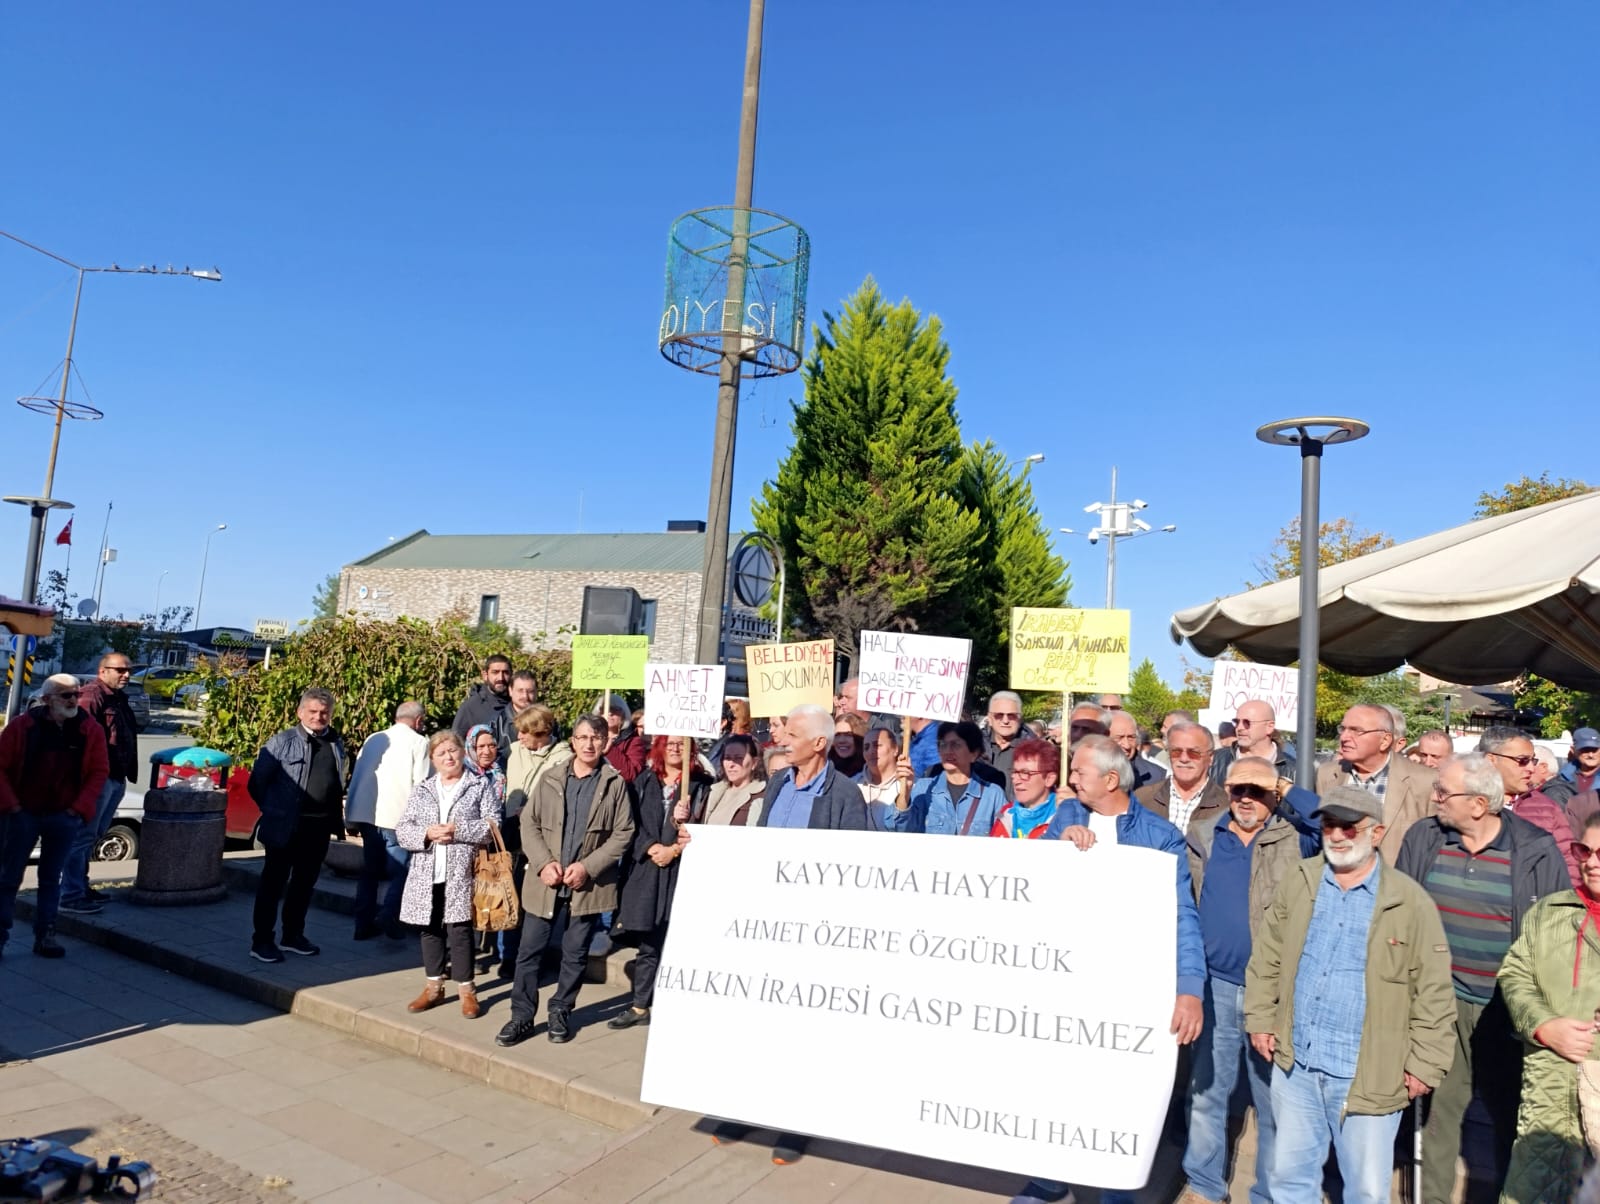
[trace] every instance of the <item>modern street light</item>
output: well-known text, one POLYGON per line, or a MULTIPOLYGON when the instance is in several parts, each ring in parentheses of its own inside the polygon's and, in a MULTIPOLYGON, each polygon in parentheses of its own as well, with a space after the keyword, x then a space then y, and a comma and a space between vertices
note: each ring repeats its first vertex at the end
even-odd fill
POLYGON ((1044 462, 1046 458, 1045 453, 1034 453, 1016 460, 1012 460, 1007 466, 1008 473, 1019 464, 1026 466, 1044 462))
POLYGON ((1147 509, 1148 504, 1139 498, 1129 502, 1117 502, 1117 467, 1112 468, 1110 501, 1092 503, 1084 508, 1085 512, 1099 516, 1099 524, 1087 532, 1081 532, 1065 527, 1058 529, 1065 534, 1085 534, 1092 545, 1102 537, 1107 538, 1107 564, 1106 609, 1114 609, 1115 593, 1116 549, 1118 540, 1127 540, 1154 533, 1172 533, 1178 528, 1173 523, 1157 529, 1141 519, 1132 516, 1137 512, 1147 509))
POLYGON ((162 585, 165 577, 169 574, 170 570, 163 570, 158 578, 155 594, 155 599, 154 616, 155 622, 159 630, 160 618, 160 601, 162 585))
POLYGON ((206 535, 196 605, 192 625, 192 630, 198 631, 200 627, 200 613, 209 554, 209 543, 216 533, 227 529, 227 523, 220 523, 206 535))
POLYGON ((1257 428, 1256 437, 1265 443, 1299 447, 1302 467, 1299 555, 1300 603, 1297 738, 1299 749, 1296 765, 1296 784, 1311 790, 1315 781, 1316 688, 1320 639, 1320 619, 1318 581, 1320 562, 1320 465, 1324 446, 1353 442, 1368 435, 1371 427, 1363 421, 1342 417, 1316 416, 1277 421, 1257 428))
MULTIPOLYGON (((63 420, 68 417, 93 421, 103 416, 99 410, 84 403, 68 402, 68 389, 73 363, 73 352, 84 277, 90 273, 184 276, 218 282, 223 278, 220 269, 160 268, 152 265, 135 267, 82 265, 1 229, 1 236, 77 271, 77 282, 59 393, 56 397, 28 396, 17 399, 21 407, 40 413, 54 413, 54 425, 43 488, 38 498, 6 498, 30 507, 30 530, 22 586, 22 601, 32 604, 37 602, 45 520, 50 508, 68 508, 69 504, 51 498, 63 420)), ((15 716, 20 707, 21 674, 14 674, 6 710, 7 719, 15 716)))

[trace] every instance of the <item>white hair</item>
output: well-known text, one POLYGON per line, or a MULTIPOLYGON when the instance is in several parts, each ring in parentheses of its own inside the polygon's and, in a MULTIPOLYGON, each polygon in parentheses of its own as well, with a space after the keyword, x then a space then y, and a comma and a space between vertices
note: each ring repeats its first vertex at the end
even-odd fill
POLYGON ((999 691, 992 695, 989 704, 989 709, 992 710, 995 702, 1008 701, 1016 705, 1020 711, 1022 702, 1019 694, 1009 690, 999 691))
POLYGON ((1405 716, 1398 708, 1387 704, 1380 704, 1382 709, 1389 715, 1391 722, 1391 729, 1397 743, 1403 745, 1406 737, 1407 727, 1405 716))
POLYGON ((1091 761, 1100 773, 1117 773, 1120 791, 1126 793, 1132 790, 1135 782, 1135 775, 1129 760, 1118 745, 1107 736, 1091 735, 1079 739, 1073 750, 1087 750, 1091 755, 1091 761))
POLYGON ((1502 775, 1486 753, 1474 751, 1450 756, 1442 760, 1439 766, 1440 773, 1449 766, 1458 765, 1462 768, 1463 787, 1468 793, 1484 796, 1490 814, 1499 814, 1504 806, 1505 794, 1502 775))
POLYGON ((426 707, 418 701, 405 701, 398 706, 394 714, 395 720, 403 723, 412 719, 422 718, 426 713, 426 707))
POLYGON ((1167 733, 1168 741, 1174 736, 1190 732, 1199 732, 1205 739, 1207 750, 1213 750, 1215 746, 1215 740, 1212 732, 1207 728, 1195 722, 1179 720, 1170 726, 1167 733))
POLYGON ((80 688, 81 684, 78 678, 72 674, 58 673, 47 677, 40 690, 40 697, 46 697, 66 691, 77 692, 80 688))
POLYGON ((835 719, 829 711, 817 704, 803 704, 792 709, 786 718, 787 731, 808 739, 825 738, 831 739, 835 732, 835 719))
POLYGON ((1560 765, 1555 753, 1546 746, 1535 744, 1534 749, 1534 755, 1541 765, 1553 775, 1559 772, 1560 765))
POLYGON ((1094 721, 1104 725, 1108 723, 1109 712, 1097 704, 1088 701, 1075 704, 1070 713, 1072 717, 1082 713, 1094 712, 1094 721))

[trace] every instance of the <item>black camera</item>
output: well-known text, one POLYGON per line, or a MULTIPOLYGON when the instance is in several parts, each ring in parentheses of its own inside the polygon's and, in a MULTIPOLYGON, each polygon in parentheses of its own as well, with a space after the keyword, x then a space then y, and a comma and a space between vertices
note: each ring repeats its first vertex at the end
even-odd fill
POLYGON ((63 1144, 47 1140, 17 1138, 0 1141, 0 1204, 37 1201, 72 1200, 98 1194, 108 1194, 117 1199, 134 1200, 155 1185, 156 1177, 152 1168, 142 1161, 124 1163, 114 1154, 103 1169, 94 1158, 80 1154, 63 1144))

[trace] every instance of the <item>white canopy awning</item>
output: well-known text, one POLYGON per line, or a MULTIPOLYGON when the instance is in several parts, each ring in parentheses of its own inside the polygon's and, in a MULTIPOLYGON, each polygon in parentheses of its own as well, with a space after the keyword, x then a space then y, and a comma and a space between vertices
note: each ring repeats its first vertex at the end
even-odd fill
MULTIPOLYGON (((1470 685, 1507 681, 1528 670, 1571 689, 1600 690, 1600 498, 1599 490, 1508 514, 1479 520, 1322 569, 1318 576, 1322 664, 1344 673, 1372 675, 1407 664, 1447 681, 1470 685)), ((1294 577, 1174 614, 1171 627, 1175 643, 1187 640, 1200 653, 1213 657, 1231 645, 1255 661, 1288 665, 1298 657, 1299 579, 1294 577)))

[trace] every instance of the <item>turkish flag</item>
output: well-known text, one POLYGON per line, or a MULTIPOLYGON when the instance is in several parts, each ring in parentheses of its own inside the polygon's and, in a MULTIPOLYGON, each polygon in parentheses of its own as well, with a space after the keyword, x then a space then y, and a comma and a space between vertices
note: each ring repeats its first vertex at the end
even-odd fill
POLYGON ((73 519, 69 519, 54 541, 58 545, 71 545, 71 535, 73 519))

